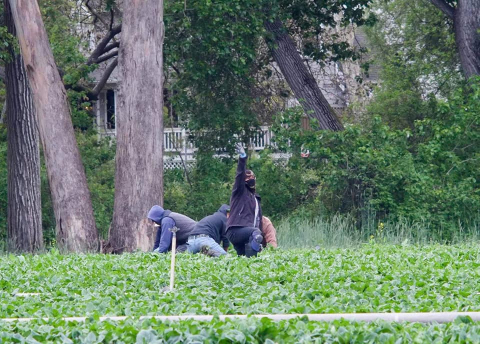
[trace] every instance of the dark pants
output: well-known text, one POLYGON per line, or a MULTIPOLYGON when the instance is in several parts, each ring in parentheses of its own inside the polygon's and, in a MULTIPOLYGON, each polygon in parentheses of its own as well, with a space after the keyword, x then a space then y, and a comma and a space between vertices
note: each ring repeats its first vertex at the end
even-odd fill
POLYGON ((258 228, 250 227, 232 227, 227 230, 226 235, 227 239, 232 243, 238 255, 246 255, 245 249, 245 245, 251 241, 252 233, 259 230, 258 228))
POLYGON ((176 253, 181 253, 186 252, 188 247, 186 242, 185 244, 184 242, 184 244, 178 245, 176 249, 176 253))

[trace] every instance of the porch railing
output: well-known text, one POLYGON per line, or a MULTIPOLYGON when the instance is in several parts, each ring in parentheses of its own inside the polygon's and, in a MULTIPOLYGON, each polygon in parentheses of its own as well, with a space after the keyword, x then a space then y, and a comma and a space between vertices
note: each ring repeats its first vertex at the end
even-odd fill
MULTIPOLYGON (((164 166, 166 169, 175 168, 183 168, 183 166, 191 166, 195 162, 194 153, 196 149, 192 143, 188 141, 188 131, 183 128, 164 128, 164 152, 168 154, 164 154, 164 166)), ((273 134, 269 126, 261 126, 259 131, 252 136, 249 148, 255 151, 260 151, 272 144, 272 140, 273 134)), ((105 130, 100 132, 102 136, 115 136, 115 130, 105 130)))
MULTIPOLYGON (((164 152, 175 152, 189 155, 193 155, 195 148, 188 140, 188 133, 185 129, 181 128, 164 128, 164 152)), ((269 126, 261 126, 260 131, 255 134, 252 138, 250 142, 250 147, 257 151, 263 150, 267 146, 271 144, 273 135, 269 126)))

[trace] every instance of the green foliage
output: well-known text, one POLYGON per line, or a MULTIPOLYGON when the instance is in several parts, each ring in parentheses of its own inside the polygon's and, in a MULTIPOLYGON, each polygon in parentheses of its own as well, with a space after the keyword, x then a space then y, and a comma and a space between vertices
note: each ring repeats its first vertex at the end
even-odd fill
POLYGON ((49 38, 50 44, 55 60, 57 66, 61 74, 63 81, 67 88, 67 95, 70 103, 72 119, 74 128, 84 131, 92 131, 94 122, 93 119, 92 106, 86 94, 89 79, 88 74, 95 70, 96 65, 87 65, 84 52, 87 51, 87 43, 82 40, 75 32, 73 28, 77 23, 75 3, 67 0, 41 0, 40 4, 42 15, 49 38), (75 87, 79 85, 83 87, 75 87))
POLYGON ((362 126, 347 126, 343 132, 304 131, 293 125, 286 128, 285 124, 298 123, 299 113, 289 112, 280 117, 276 132, 279 146, 285 148, 288 141, 292 145, 288 148, 294 155, 302 147, 311 151, 307 159, 291 159, 288 168, 299 175, 316 174, 316 192, 311 199, 317 198, 330 214, 341 213, 354 215, 360 227, 369 212, 374 211, 378 219, 403 217, 415 221, 423 219, 431 222, 433 227, 439 230, 444 238, 450 238, 459 227, 473 224, 478 218, 477 210, 480 205, 478 148, 480 143, 478 134, 479 116, 478 100, 480 95, 478 81, 472 81, 470 87, 459 91, 446 102, 430 100, 431 113, 429 117, 415 122, 413 129, 392 129, 377 117, 362 126))
POLYGON ((205 156, 197 156, 197 163, 194 169, 189 172, 190 183, 188 183, 182 174, 183 170, 165 170, 165 187, 164 204, 165 208, 176 212, 183 213, 197 220, 198 220, 216 211, 224 203, 229 203, 233 177, 229 177, 232 166, 230 159, 217 159, 205 154, 205 156))
MULTIPOLYGON (((12 58, 12 54, 11 56, 12 51, 18 50, 17 42, 14 36, 9 33, 6 26, 0 26, 0 60, 4 62, 9 62, 12 58)), ((3 7, 3 3, 0 10, 0 15, 4 16, 3 7)))
POLYGON ((446 20, 444 14, 429 2, 422 0, 378 0, 372 5, 378 12, 376 24, 372 27, 365 28, 372 47, 373 62, 381 68, 381 82, 374 95, 374 101, 370 104, 368 111, 370 115, 379 115, 391 126, 401 129, 408 127, 413 128, 415 120, 423 119, 431 115, 432 111, 427 98, 451 97, 453 92, 462 84, 463 80, 460 70, 454 35, 452 27, 453 23, 446 20))
POLYGON ((176 112, 183 121, 187 122, 195 142, 201 151, 223 148, 231 149, 231 138, 234 133, 241 136, 241 140, 245 141, 262 116, 255 112, 266 100, 261 91, 262 81, 271 77, 273 73, 267 67, 271 61, 269 50, 272 46, 270 37, 264 26, 266 22, 281 19, 289 33, 305 42, 299 46, 303 53, 323 63, 327 60, 337 60, 357 57, 353 50, 337 37, 319 42, 318 37, 324 37, 336 24, 335 17, 341 18, 341 25, 352 23, 359 25, 373 21, 363 16, 371 0, 315 1, 255 1, 194 1, 187 2, 169 1, 165 2, 165 25, 167 34, 165 38, 165 54, 167 78, 172 80, 170 87, 171 100, 176 112))
MULTIPOLYGON (((479 311, 478 278, 478 259, 480 252, 478 245, 440 246, 380 245, 373 243, 349 249, 285 250, 266 250, 254 259, 231 255, 214 259, 201 255, 177 254, 175 293, 160 292, 169 282, 170 254, 141 253, 118 255, 61 255, 54 251, 47 255, 0 256, 0 298, 0 318, 18 317, 51 318, 49 324, 55 324, 61 317, 85 316, 97 323, 100 316, 123 316, 202 314, 254 314, 408 312, 479 311), (26 297, 16 296, 17 293, 40 293, 26 297)), ((25 326, 36 326, 34 321, 25 326)))
POLYGON ((256 6, 252 3, 251 11, 248 11, 243 1, 226 1, 214 2, 194 1, 188 3, 188 9, 183 8, 186 4, 176 1, 166 1, 165 6, 165 18, 166 32, 172 33, 165 36, 165 51, 166 65, 175 67, 178 72, 170 76, 175 80, 172 86, 173 100, 176 112, 182 114, 182 119, 187 120, 189 128, 201 139, 195 140, 201 150, 227 146, 231 133, 250 132, 251 127, 257 124, 255 117, 250 108, 250 103, 254 100, 251 91, 253 84, 251 73, 256 55, 255 51, 259 33, 264 25, 256 15, 260 9, 260 4, 256 6))
POLYGON ((80 133, 77 133, 77 140, 85 169, 88 185, 90 192, 97 228, 101 237, 107 238, 109 229, 113 214, 114 198, 115 152, 115 143, 109 138, 99 139, 97 135, 91 135, 80 133))
POLYGON ((78 323, 59 320, 51 321, 37 321, 29 323, 6 323, 0 334, 0 340, 7 342, 27 342, 56 343, 60 342, 77 343, 227 343, 271 344, 276 343, 451 343, 477 343, 480 339, 478 334, 480 327, 468 318, 461 317, 450 324, 395 323, 383 321, 367 322, 355 322, 344 320, 338 320, 330 322, 310 322, 304 318, 298 318, 286 321, 277 321, 251 318, 244 320, 233 320, 204 322, 189 320, 178 322, 162 321, 153 319, 139 320, 131 319, 119 322, 108 320, 100 322, 95 319, 90 319, 85 323, 78 323))

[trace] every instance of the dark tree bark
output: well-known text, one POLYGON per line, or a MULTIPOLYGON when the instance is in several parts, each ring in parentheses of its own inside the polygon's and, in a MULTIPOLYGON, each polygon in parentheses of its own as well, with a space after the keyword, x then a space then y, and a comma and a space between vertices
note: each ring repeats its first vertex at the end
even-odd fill
POLYGON ((456 44, 463 72, 466 78, 480 75, 480 0, 458 0, 456 8, 453 7, 444 0, 429 0, 454 22, 454 27, 456 44))
POLYGON ((459 0, 455 13, 454 25, 455 31, 455 39, 463 71, 466 77, 469 78, 476 75, 480 75, 480 0, 459 0))
POLYGON ((272 22, 266 22, 265 27, 273 36, 274 42, 271 51, 273 58, 278 65, 289 86, 302 106, 305 112, 309 117, 317 119, 319 123, 320 129, 332 130, 336 131, 343 130, 343 126, 319 88, 315 79, 305 65, 298 51, 294 42, 279 19, 272 22))
MULTIPOLYGON (((5 64, 5 80, 7 92, 7 143, 8 147, 7 156, 8 175, 7 180, 8 187, 7 206, 7 233, 8 249, 13 252, 26 252, 33 253, 43 249, 42 217, 41 210, 41 191, 40 168, 39 140, 32 98, 24 65, 21 56, 10 49, 12 59, 5 64)), ((4 0, 5 24, 9 32, 14 36, 16 34, 8 0, 4 0)))
POLYGON ((164 33, 162 0, 133 0, 124 3, 119 63, 122 79, 120 86, 117 119, 117 142, 114 211, 110 240, 111 249, 117 253, 139 249, 146 251, 153 248, 153 227, 146 219, 147 212, 154 204, 163 204, 163 83, 162 56, 164 33))
POLYGON ((99 247, 97 231, 93 214, 93 210, 84 170, 75 137, 66 92, 55 63, 38 5, 36 0, 9 0, 22 55, 26 69, 33 97, 41 141, 42 141, 56 222, 56 233, 59 249, 63 251, 80 252, 97 251, 99 247))

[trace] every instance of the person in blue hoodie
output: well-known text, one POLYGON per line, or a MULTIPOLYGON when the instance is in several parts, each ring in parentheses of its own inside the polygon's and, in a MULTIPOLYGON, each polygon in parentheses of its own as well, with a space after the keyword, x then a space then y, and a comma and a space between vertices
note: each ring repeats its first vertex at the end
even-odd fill
POLYGON ((229 245, 229 241, 226 237, 226 224, 230 209, 229 205, 224 204, 213 214, 205 217, 198 222, 192 232, 191 232, 187 242, 187 251, 194 254, 200 252, 210 256, 216 257, 227 254, 227 250, 229 245), (223 249, 220 245, 221 242, 223 245, 223 249))
POLYGON ((164 210, 160 205, 154 205, 150 210, 147 217, 151 220, 158 229, 156 235, 153 251, 160 253, 165 253, 172 250, 171 249, 173 234, 170 230, 171 228, 176 227, 180 230, 176 233, 177 241, 177 252, 184 252, 187 248, 187 240, 194 228, 196 224, 194 220, 185 215, 173 212, 169 210, 164 210))

